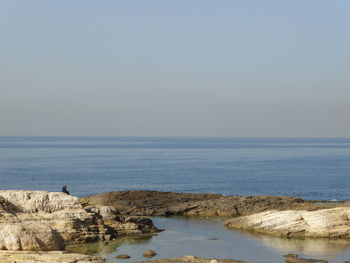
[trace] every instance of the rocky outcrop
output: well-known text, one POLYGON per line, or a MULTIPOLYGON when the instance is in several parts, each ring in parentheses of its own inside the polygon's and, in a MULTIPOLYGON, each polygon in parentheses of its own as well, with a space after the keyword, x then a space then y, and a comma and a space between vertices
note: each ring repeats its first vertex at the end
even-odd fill
POLYGON ((76 197, 70 196, 63 193, 53 193, 41 191, 0 191, 0 249, 17 250, 59 250, 64 248, 64 243, 78 243, 102 240, 107 240, 115 238, 119 236, 140 234, 153 233, 158 231, 150 219, 142 217, 126 216, 120 215, 114 208, 103 206, 91 206, 83 208, 76 197))
POLYGON ((120 213, 128 215, 164 216, 185 213, 188 209, 192 207, 192 204, 198 201, 208 200, 220 197, 220 195, 210 194, 197 194, 181 193, 165 192, 136 190, 134 191, 130 191, 110 192, 81 198, 80 200, 83 205, 96 205, 111 206, 117 209, 120 213), (184 207, 179 207, 180 205, 184 207))
POLYGON ((63 250, 65 242, 61 236, 54 230, 50 227, 46 225, 42 224, 35 224, 37 225, 17 223, 19 224, 9 224, 4 226, 0 231, 0 250, 23 250, 42 251, 59 250, 63 250))
POLYGON ((286 254, 288 255, 284 255, 285 261, 285 263, 327 263, 328 261, 320 259, 307 259, 299 257, 299 255, 293 254, 286 254))
POLYGON ((247 215, 274 209, 279 210, 297 209, 314 210, 329 207, 329 205, 306 201, 300 198, 296 198, 276 196, 226 196, 215 194, 197 194, 149 191, 123 191, 119 192, 110 192, 81 198, 80 200, 83 205, 105 205, 114 207, 120 214, 133 215, 162 216, 180 215, 207 216, 229 216, 234 217, 243 215, 247 215))
POLYGON ((77 197, 58 192, 33 191, 17 190, 16 191, 10 190, 5 191, 0 191, 0 196, 7 201, 7 204, 12 204, 6 211, 13 212, 27 213, 46 212, 51 213, 57 211, 72 209, 78 209, 82 207, 77 197))
POLYGON ((107 263, 103 258, 95 256, 83 255, 82 254, 70 253, 62 251, 50 251, 46 252, 40 251, 41 252, 33 251, 12 251, 0 250, 0 262, 3 263, 63 263, 107 263))
POLYGON ((145 251, 144 251, 142 255, 145 257, 150 258, 151 258, 157 255, 157 253, 153 250, 147 250, 145 251))
POLYGON ((248 263, 250 262, 230 259, 224 259, 206 258, 202 258, 194 256, 189 255, 179 258, 166 259, 146 260, 148 261, 134 262, 137 263, 248 263))
POLYGON ((305 237, 350 238, 350 217, 348 216, 350 209, 346 203, 342 204, 338 203, 322 203, 314 201, 306 201, 300 198, 285 197, 277 196, 226 196, 211 194, 199 194, 179 193, 148 191, 124 191, 120 192, 113 192, 81 198, 82 205, 106 205, 114 207, 120 214, 129 215, 136 215, 167 216, 176 215, 199 216, 221 216, 232 217, 232 219, 226 221, 225 225, 231 228, 250 230, 281 236, 292 237, 305 237))
POLYGON ((303 210, 299 211, 294 210, 280 211, 275 210, 231 219, 226 221, 225 225, 230 228, 249 230, 286 237, 306 237, 329 238, 350 238, 350 208, 346 207, 337 207, 339 208, 324 209, 313 211, 307 211, 303 210))

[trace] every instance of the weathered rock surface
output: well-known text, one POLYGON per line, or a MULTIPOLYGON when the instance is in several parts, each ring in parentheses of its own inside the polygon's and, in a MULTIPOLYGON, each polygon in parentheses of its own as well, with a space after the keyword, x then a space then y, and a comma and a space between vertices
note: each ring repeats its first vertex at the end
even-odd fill
POLYGON ((103 258, 95 256, 91 256, 66 252, 62 251, 50 251, 46 252, 40 251, 42 252, 34 251, 14 251, 0 250, 0 262, 3 263, 107 263, 103 258))
POLYGON ((142 255, 145 257, 151 258, 152 257, 156 256, 157 254, 155 251, 151 250, 148 250, 144 251, 142 255))
POLYGON ((123 259, 129 259, 130 257, 130 255, 125 254, 122 254, 118 255, 114 258, 123 259))
MULTIPOLYGON (((180 214, 184 213, 186 211, 178 211, 173 208, 183 204, 186 205, 190 205, 194 202, 198 201, 207 200, 219 197, 221 195, 207 194, 197 194, 179 193, 165 192, 136 190, 134 191, 130 191, 110 192, 81 198, 80 200, 83 205, 96 205, 111 206, 117 209, 120 213, 128 215, 167 216, 167 215, 180 214)), ((185 205, 184 210, 189 209, 185 205)))
POLYGON ((148 218, 128 216, 122 216, 113 208, 102 206, 91 207, 91 206, 83 208, 76 197, 70 196, 63 193, 53 193, 41 191, 0 191, 0 249, 19 250, 56 250, 65 248, 63 240, 70 243, 78 243, 101 240, 108 240, 119 236, 149 233, 157 232, 158 230, 148 218))
MULTIPOLYGON (((241 261, 232 259, 228 259, 206 258, 201 258, 193 256, 185 256, 180 258, 164 259, 149 260, 145 261, 135 262, 136 263, 250 263, 246 261, 241 261)), ((327 263, 328 261, 320 259, 307 259, 303 258, 298 255, 294 254, 289 254, 284 256, 285 262, 286 263, 327 263)), ((348 263, 348 261, 347 261, 343 263, 348 263)))
POLYGON ((307 259, 299 257, 299 255, 293 254, 286 254, 288 255, 284 255, 285 261, 285 263, 327 263, 328 261, 320 259, 307 259))
POLYGON ((64 250, 65 243, 62 237, 54 230, 50 227, 46 225, 40 224, 33 225, 29 224, 24 224, 21 223, 17 224, 9 224, 4 226, 0 231, 0 250, 26 250, 39 251, 60 250, 64 250))
POLYGON ((179 215, 202 216, 235 216, 247 215, 274 209, 279 210, 297 209, 316 210, 330 206, 306 201, 300 198, 296 198, 276 196, 224 196, 216 194, 196 194, 150 191, 122 191, 120 192, 110 192, 81 198, 80 200, 83 205, 100 205, 111 206, 117 209, 121 214, 132 215, 163 216, 179 215))
POLYGON ((70 209, 78 209, 82 207, 77 197, 58 192, 33 191, 17 190, 5 190, 0 192, 0 196, 8 202, 6 203, 12 205, 6 211, 18 213, 16 212, 26 213, 45 212, 52 213, 52 212, 70 209))
POLYGON ((189 255, 179 258, 166 259, 146 260, 148 261, 134 262, 137 263, 248 263, 250 262, 230 259, 225 259, 205 258, 201 258, 194 256, 189 255))
POLYGON ((249 230, 281 236, 290 237, 306 237, 329 238, 350 238, 350 208, 346 207, 336 207, 338 208, 323 209, 315 211, 307 211, 303 210, 299 211, 292 210, 282 211, 276 211, 276 210, 230 219, 225 222, 226 226, 231 228, 249 230))

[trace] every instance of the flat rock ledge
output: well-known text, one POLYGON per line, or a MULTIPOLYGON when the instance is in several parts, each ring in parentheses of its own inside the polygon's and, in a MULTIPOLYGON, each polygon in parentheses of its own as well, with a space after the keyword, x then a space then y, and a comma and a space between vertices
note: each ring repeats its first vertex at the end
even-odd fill
MULTIPOLYGON (((299 255, 295 254, 286 254, 288 255, 284 255, 285 263, 328 263, 328 261, 327 260, 319 259, 309 259, 301 258, 299 255)), ((348 262, 343 262, 346 263, 348 262)))
POLYGON ((21 191, 14 190, 10 191, 0 191, 0 250, 25 251, 42 251, 63 250, 66 243, 81 243, 102 240, 108 240, 127 235, 132 235, 151 234, 159 231, 148 218, 136 216, 126 216, 122 215, 112 207, 104 206, 87 206, 83 208, 77 197, 58 192, 32 191, 21 191))
POLYGON ((149 260, 145 261, 135 262, 136 263, 249 263, 251 262, 236 260, 230 259, 226 259, 206 258, 202 258, 190 255, 185 256, 180 258, 164 259, 149 260))
POLYGON ((230 219, 224 223, 228 228, 248 230, 285 237, 304 237, 327 238, 339 238, 350 239, 350 207, 336 207, 338 208, 323 209, 315 211, 297 210, 278 211, 274 210, 230 219))
POLYGON ((0 250, 0 262, 3 263, 63 263, 107 263, 103 258, 95 256, 91 256, 73 253, 70 253, 62 251, 48 251, 44 252, 32 251, 14 251, 0 250))
MULTIPOLYGON (((249 263, 251 262, 229 259, 205 258, 202 258, 194 256, 185 256, 180 258, 164 259, 149 260, 145 261, 135 262, 136 263, 249 263)), ((298 255, 294 254, 283 255, 284 259, 284 263, 325 263, 329 262, 327 260, 310 258, 310 259, 303 258, 298 255)), ((343 263, 350 263, 350 261, 346 261, 343 263)), ((282 263, 282 258, 281 261, 282 263)))
POLYGON ((306 201, 300 198, 277 196, 225 196, 217 194, 202 194, 165 192, 140 190, 131 191, 109 192, 81 198, 80 200, 83 205, 100 205, 113 207, 120 213, 126 215, 161 216, 183 215, 190 216, 203 216, 208 217, 215 216, 234 217, 262 212, 270 210, 315 210, 329 207, 330 205, 321 204, 311 201, 306 201))

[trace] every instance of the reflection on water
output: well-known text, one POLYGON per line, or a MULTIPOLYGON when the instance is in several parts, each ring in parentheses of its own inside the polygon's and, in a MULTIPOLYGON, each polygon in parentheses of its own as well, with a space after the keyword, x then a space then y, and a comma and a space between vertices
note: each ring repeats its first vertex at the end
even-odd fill
POLYGON ((107 241, 102 241, 91 243, 70 245, 66 247, 66 251, 67 250, 71 252, 91 255, 96 254, 98 254, 102 256, 106 256, 111 253, 117 251, 117 247, 121 245, 135 245, 141 243, 145 243, 149 241, 152 237, 151 235, 144 235, 146 236, 136 237, 122 237, 115 240, 107 241))
POLYGON ((179 218, 154 218, 153 220, 155 225, 166 230, 153 237, 144 237, 138 238, 126 237, 113 241, 90 244, 70 246, 68 249, 75 252, 94 254, 102 256, 110 262, 117 262, 116 255, 121 254, 128 254, 132 257, 128 260, 122 260, 126 263, 145 260, 142 256, 144 250, 151 249, 157 252, 157 256, 153 259, 180 257, 186 255, 193 255, 210 258, 230 258, 259 263, 279 263, 283 262, 283 255, 290 253, 299 254, 307 258, 314 258, 325 259, 332 263, 339 263, 350 259, 350 242, 345 240, 309 239, 293 239, 281 238, 265 235, 240 231, 230 230, 222 225, 222 221, 217 219, 213 220, 200 219, 177 217, 179 218))
POLYGON ((238 231, 242 234, 248 237, 254 238, 263 244, 276 250, 282 253, 293 252, 297 254, 308 255, 317 257, 321 257, 325 258, 329 260, 336 257, 339 254, 345 250, 350 250, 350 241, 346 240, 336 239, 325 239, 303 238, 283 238, 251 232, 243 231, 238 231))

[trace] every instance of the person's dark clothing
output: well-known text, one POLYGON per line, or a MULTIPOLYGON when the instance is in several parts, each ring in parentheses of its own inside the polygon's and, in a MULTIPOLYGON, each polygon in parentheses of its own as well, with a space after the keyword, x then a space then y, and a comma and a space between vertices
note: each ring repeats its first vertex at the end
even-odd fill
POLYGON ((62 188, 62 192, 68 194, 69 195, 70 194, 68 190, 67 191, 67 186, 63 186, 62 188))

